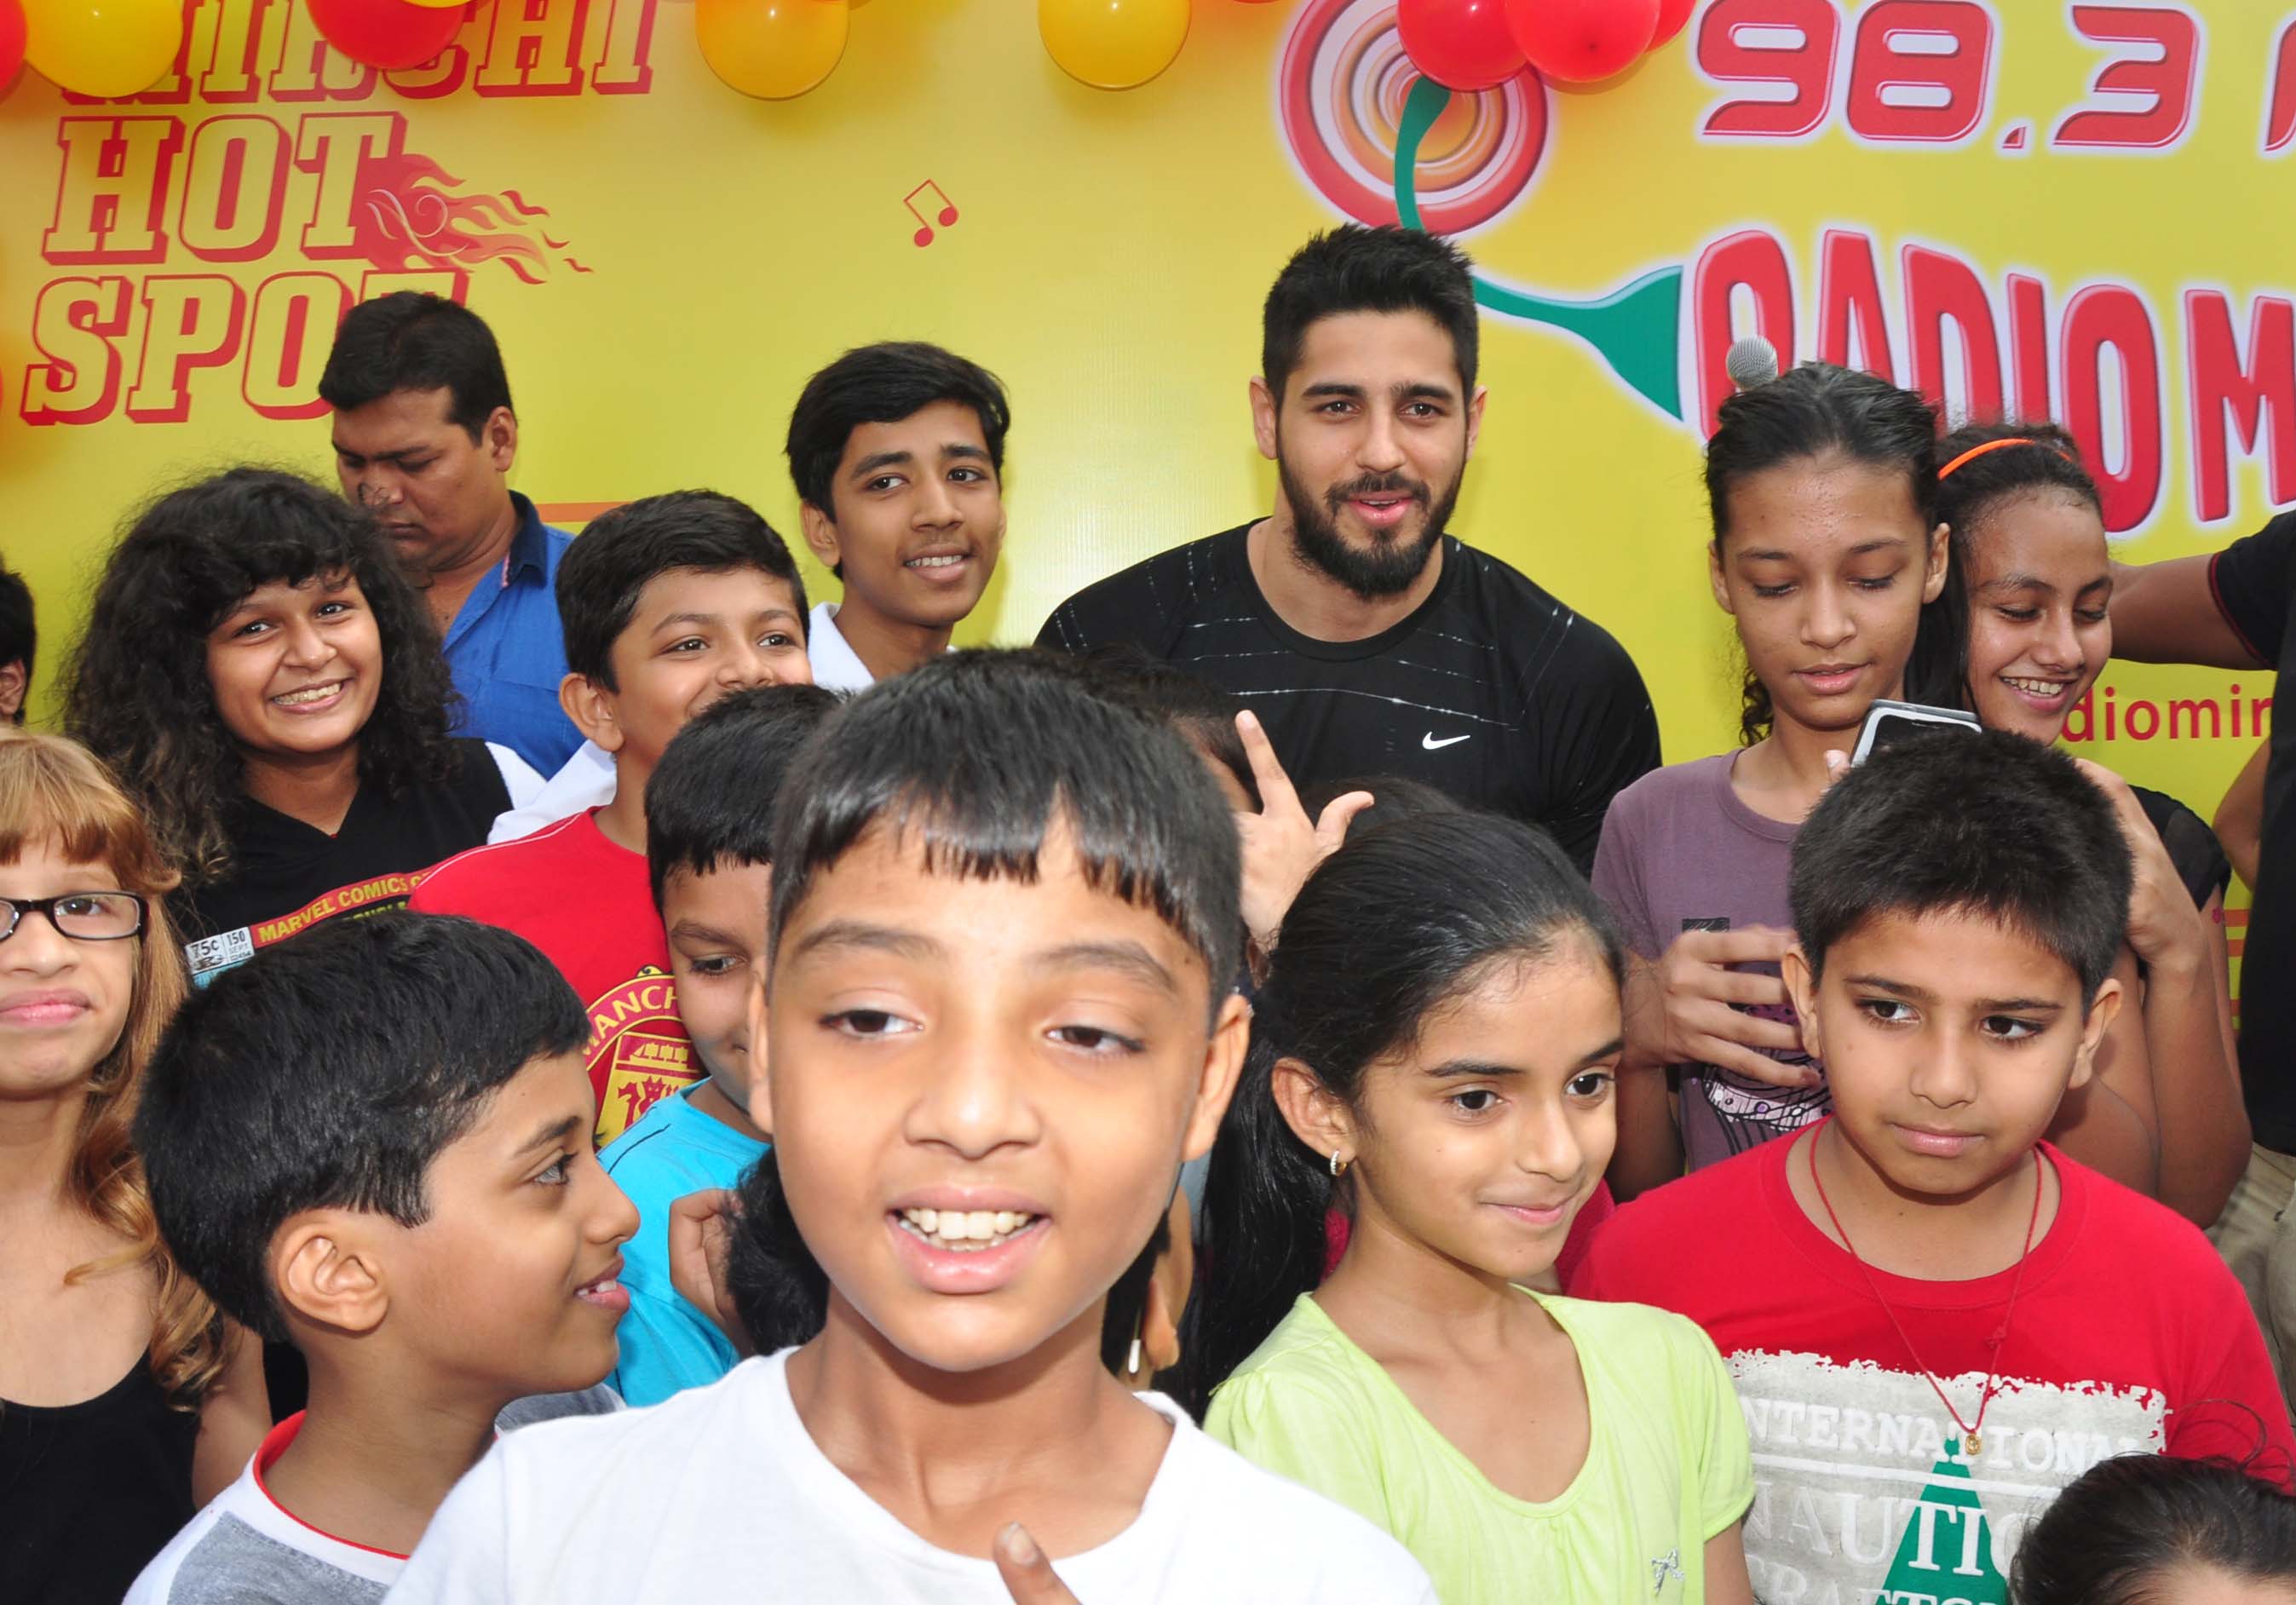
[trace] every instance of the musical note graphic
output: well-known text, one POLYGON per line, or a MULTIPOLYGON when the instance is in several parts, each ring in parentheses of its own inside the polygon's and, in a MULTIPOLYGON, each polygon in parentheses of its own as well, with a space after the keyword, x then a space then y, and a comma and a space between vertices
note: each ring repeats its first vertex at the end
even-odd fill
POLYGON ((952 227, 959 219, 958 209, 935 182, 927 180, 904 197, 904 205, 918 221, 919 226, 913 236, 914 244, 920 248, 929 246, 935 238, 935 228, 926 221, 925 215, 915 204, 915 197, 930 190, 941 203, 935 217, 941 228, 952 227))

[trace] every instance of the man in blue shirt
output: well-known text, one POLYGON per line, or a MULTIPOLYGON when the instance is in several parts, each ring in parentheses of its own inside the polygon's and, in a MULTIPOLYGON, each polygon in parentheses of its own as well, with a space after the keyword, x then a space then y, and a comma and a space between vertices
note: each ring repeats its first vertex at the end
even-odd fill
POLYGON ((438 296, 402 291, 357 307, 342 323, 318 388, 333 410, 332 441, 343 494, 374 514, 426 597, 463 707, 455 732, 507 745, 545 776, 555 773, 582 739, 560 706, 559 687, 567 671, 554 586, 570 536, 543 524, 531 502, 507 486, 519 432, 502 358, 490 330, 474 312, 438 296))

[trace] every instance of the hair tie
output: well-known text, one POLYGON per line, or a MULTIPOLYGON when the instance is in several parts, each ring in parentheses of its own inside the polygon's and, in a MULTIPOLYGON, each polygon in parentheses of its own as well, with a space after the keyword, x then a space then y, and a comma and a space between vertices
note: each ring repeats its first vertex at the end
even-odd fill
MULTIPOLYGON (((2044 444, 2025 436, 1999 438, 1980 444, 1964 452, 1938 470, 1938 479, 1941 480, 1973 459, 1999 449, 2019 446, 2039 446, 2044 444)), ((2054 446, 2046 446, 2050 451, 2075 467, 2080 466, 2073 456, 2054 446)))

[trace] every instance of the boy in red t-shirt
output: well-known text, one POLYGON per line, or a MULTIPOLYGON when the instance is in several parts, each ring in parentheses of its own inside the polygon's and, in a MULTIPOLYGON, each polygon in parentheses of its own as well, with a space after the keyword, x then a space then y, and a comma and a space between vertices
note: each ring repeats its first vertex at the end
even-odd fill
POLYGON ((649 889, 644 803, 645 785, 668 743, 695 714, 729 692, 767 684, 809 683, 804 588, 788 546, 761 517, 742 503, 711 491, 679 491, 630 503, 594 520, 567 553, 555 585, 570 670, 561 688, 562 705, 586 738, 612 756, 617 778, 612 800, 523 838, 465 852, 436 869, 409 902, 419 912, 463 914, 519 933, 548 954, 586 1003, 593 1028, 586 1055, 599 1108, 594 1142, 609 1142, 660 1098, 698 1077, 676 1003, 667 941, 649 889))
POLYGON ((1702 1323, 1730 1363, 1753 1445, 1758 1493, 1744 1535, 1756 1593, 1769 1600, 2004 1601, 2013 1555, 2026 1529, 2063 1487, 2097 1461, 2128 1450, 2233 1457, 2285 1484, 2296 1447, 2268 1360, 2242 1291, 2199 1231, 2165 1208, 2067 1159, 2040 1138, 2065 1099, 2109 1095, 2092 1076, 2102 1037, 2124 997, 2110 973, 2124 933, 2133 872, 2112 806, 2064 755, 2017 736, 1993 732, 1939 733, 1891 747, 1840 781, 1812 812, 1794 844, 1790 892, 1798 940, 1782 967, 1811 1048, 1828 1066, 1835 1110, 1829 1120, 1658 1189, 1620 1210, 1594 1246, 1570 1291, 1679 1310, 1702 1323))

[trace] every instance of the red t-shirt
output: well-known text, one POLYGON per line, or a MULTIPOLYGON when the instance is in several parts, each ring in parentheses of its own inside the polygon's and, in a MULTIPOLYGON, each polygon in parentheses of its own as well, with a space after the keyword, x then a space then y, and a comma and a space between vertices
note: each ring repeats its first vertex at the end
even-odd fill
POLYGON ((1861 1268, 1807 1217, 1789 1190, 1786 1162, 1808 1163, 1793 1134, 1698 1172, 1627 1204, 1604 1227, 1568 1291, 1580 1297, 1651 1304, 1687 1314, 1707 1331, 1732 1369, 1752 1445, 1757 1491, 1744 1535, 1756 1593, 1772 1600, 2005 1601, 2011 1560, 2028 1527, 2065 1486, 2099 1460, 2133 1450, 2254 1460, 2251 1470, 2285 1484, 2296 1449, 2274 1372, 2243 1291, 2201 1232, 2167 1208, 2041 1145, 2062 1181, 2059 1213, 2030 1253, 1998 1361, 2004 1383, 1985 1414, 1977 1458, 1958 1453, 1961 1434, 1906 1345, 1934 1372, 1963 1420, 1971 1421, 1993 1366, 2015 1270, 1965 1282, 1923 1282, 1861 1268), (1878 1287, 1906 1331, 1902 1339, 1871 1289, 1878 1287))
POLYGON ((592 811, 576 815, 524 838, 464 852, 438 866, 414 893, 408 905, 417 912, 463 915, 514 931, 550 957, 587 1005, 593 1032, 586 1052, 599 1110, 594 1141, 602 1147, 642 1117, 655 1101, 699 1078, 686 1033, 677 1012, 664 926, 652 905, 645 856, 614 844, 598 829, 592 811))

